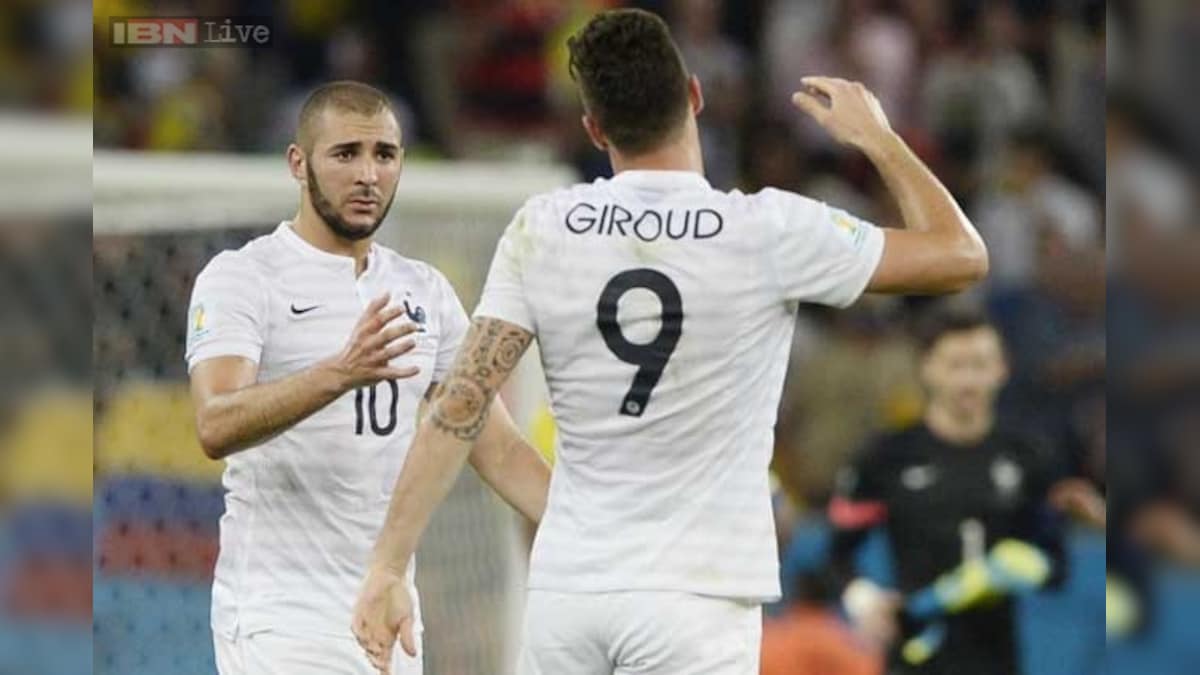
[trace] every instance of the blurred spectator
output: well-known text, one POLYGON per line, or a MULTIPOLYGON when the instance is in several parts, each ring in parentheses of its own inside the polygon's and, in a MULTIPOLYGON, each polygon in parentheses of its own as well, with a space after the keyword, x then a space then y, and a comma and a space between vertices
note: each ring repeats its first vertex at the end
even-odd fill
POLYGON ((834 314, 828 332, 820 337, 807 358, 792 360, 777 435, 777 460, 784 474, 780 478, 808 505, 822 505, 828 500, 836 472, 867 439, 881 431, 904 427, 920 417, 922 396, 916 370, 915 349, 910 340, 889 322, 897 307, 886 300, 875 298, 834 314))
POLYGON ((825 578, 814 575, 805 575, 800 578, 795 594, 795 603, 781 616, 764 621, 760 674, 765 675, 879 675, 883 672, 881 655, 874 649, 858 640, 831 607, 836 601, 836 592, 825 578))
POLYGON ((722 0, 676 0, 673 33, 687 66, 700 82, 704 93, 705 108, 697 119, 705 165, 705 172, 710 184, 719 189, 731 189, 737 184, 740 149, 739 141, 743 120, 750 101, 749 58, 737 44, 721 33, 722 0))
POLYGON ((1185 173, 1179 162, 1164 152, 1159 146, 1170 141, 1161 138, 1157 143, 1147 137, 1147 127, 1155 126, 1162 130, 1160 123, 1151 121, 1149 112, 1130 92, 1117 90, 1110 94, 1107 104, 1105 143, 1107 176, 1105 197, 1106 201, 1107 253, 1110 264, 1119 266, 1129 239, 1145 239, 1154 233, 1167 234, 1180 232, 1194 215, 1195 202, 1185 173))
POLYGON ((964 131, 976 137, 985 157, 998 150, 1011 130, 1021 124, 1036 120, 1044 113, 1046 94, 1029 60, 1019 49, 1029 28, 1022 23, 1011 2, 1000 1, 984 3, 942 3, 950 8, 950 23, 946 46, 931 53, 920 93, 920 122, 940 138, 945 134, 964 131))
POLYGON ((547 126, 551 122, 548 92, 550 76, 547 55, 550 35, 564 16, 562 4, 546 1, 484 3, 475 12, 464 15, 463 51, 459 74, 463 106, 461 122, 512 133, 519 133, 547 126))
POLYGON ((796 116, 790 108, 790 96, 798 88, 800 78, 813 73, 861 80, 876 94, 895 128, 903 130, 910 124, 917 70, 918 45, 911 25, 894 12, 885 11, 885 3, 874 0, 852 0, 845 2, 787 2, 771 2, 764 26, 765 57, 768 84, 766 106, 777 118, 793 120, 808 141, 833 147, 833 142, 806 117, 796 116))
POLYGON ((994 291, 1002 292, 1028 288, 1034 281, 1041 246, 1048 241, 1067 252, 1086 250, 1097 247, 1102 236, 1097 199, 1055 171, 1050 153, 1053 139, 1039 127, 1024 127, 1012 133, 994 184, 981 197, 974 210, 976 223, 988 246, 991 262, 988 283, 994 291))

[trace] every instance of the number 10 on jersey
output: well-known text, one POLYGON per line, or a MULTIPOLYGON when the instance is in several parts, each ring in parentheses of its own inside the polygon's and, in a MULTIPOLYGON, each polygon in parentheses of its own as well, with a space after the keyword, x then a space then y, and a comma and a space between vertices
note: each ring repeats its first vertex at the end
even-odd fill
POLYGON ((644 412, 652 392, 658 383, 682 333, 683 310, 680 292, 675 283, 663 273, 646 267, 621 272, 608 281, 601 293, 597 306, 597 326, 608 349, 621 361, 638 366, 634 379, 619 408, 619 414, 640 417, 644 412), (625 293, 635 288, 643 288, 655 294, 661 305, 661 326, 659 332, 652 341, 643 344, 633 343, 625 337, 617 320, 618 303, 625 293))

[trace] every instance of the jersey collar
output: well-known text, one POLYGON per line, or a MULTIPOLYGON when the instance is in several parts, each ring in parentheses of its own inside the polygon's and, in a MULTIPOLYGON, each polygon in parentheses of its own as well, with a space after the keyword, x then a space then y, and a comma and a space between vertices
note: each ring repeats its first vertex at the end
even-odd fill
POLYGON ((691 188, 700 188, 711 189, 709 182, 701 174, 691 171, 663 170, 626 170, 618 173, 611 179, 614 184, 651 188, 668 189, 691 188))
MULTIPOLYGON (((320 249, 312 245, 297 234, 292 227, 291 221, 286 220, 281 222, 276 231, 279 236, 298 254, 307 260, 326 265, 347 268, 352 271, 354 270, 354 259, 347 256, 331 253, 320 249)), ((376 253, 377 245, 373 241, 367 253, 367 272, 375 268, 377 258, 376 253)))

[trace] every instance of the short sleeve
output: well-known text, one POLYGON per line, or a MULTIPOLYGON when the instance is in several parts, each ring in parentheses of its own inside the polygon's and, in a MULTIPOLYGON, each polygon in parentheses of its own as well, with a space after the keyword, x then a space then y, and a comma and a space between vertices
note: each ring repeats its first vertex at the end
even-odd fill
POLYGON ((764 198, 772 201, 778 221, 764 244, 769 269, 773 271, 782 300, 790 300, 842 307, 853 304, 864 292, 880 261, 884 246, 884 232, 874 225, 827 204, 785 191, 771 189, 763 191, 764 198))
POLYGON ((504 320, 531 332, 536 332, 533 317, 526 298, 523 277, 523 268, 525 260, 532 248, 530 224, 527 220, 531 211, 528 205, 519 210, 499 241, 479 303, 474 312, 474 317, 488 317, 504 320))
POLYGON ((189 372, 201 361, 220 356, 239 356, 258 362, 263 347, 267 317, 265 288, 259 275, 249 263, 232 252, 223 252, 213 259, 196 278, 189 307, 185 356, 189 372))
POLYGON ((433 381, 442 382, 453 366, 455 358, 468 330, 469 321, 466 313, 453 287, 443 275, 435 272, 439 288, 440 336, 434 368, 433 381))

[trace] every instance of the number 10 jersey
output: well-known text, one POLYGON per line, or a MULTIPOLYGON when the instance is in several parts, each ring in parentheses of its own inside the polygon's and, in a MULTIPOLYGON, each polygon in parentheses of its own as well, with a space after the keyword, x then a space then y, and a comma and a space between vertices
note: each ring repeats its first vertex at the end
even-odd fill
POLYGON ((862 295, 883 253, 882 230, 820 202, 773 188, 752 194, 716 191, 696 172, 628 171, 533 198, 522 207, 500 240, 475 317, 503 319, 536 333, 559 437, 547 511, 536 536, 530 570, 529 588, 581 592, 664 590, 767 601, 779 597, 778 562, 768 484, 775 421, 799 302, 846 306, 862 295))
POLYGON ((197 277, 190 306, 186 353, 189 369, 213 357, 240 356, 258 363, 258 382, 269 382, 293 375, 342 350, 366 307, 373 299, 390 292, 389 306, 406 310, 392 325, 410 322, 418 325, 415 348, 392 362, 395 367, 416 366, 421 371, 412 378, 383 381, 347 392, 293 426, 224 460, 225 511, 220 521, 220 548, 213 581, 212 627, 230 639, 262 630, 335 635, 349 640, 352 609, 414 432, 417 407, 428 388, 447 374, 467 329, 467 317, 449 283, 437 269, 378 244, 371 244, 364 273, 356 275, 354 259, 316 249, 284 222, 269 234, 254 239, 238 250, 220 252, 197 277))

